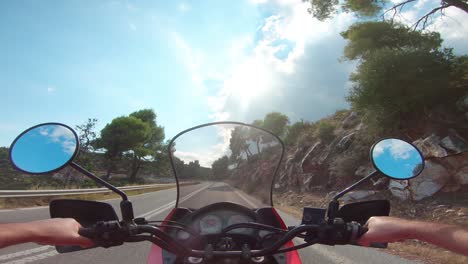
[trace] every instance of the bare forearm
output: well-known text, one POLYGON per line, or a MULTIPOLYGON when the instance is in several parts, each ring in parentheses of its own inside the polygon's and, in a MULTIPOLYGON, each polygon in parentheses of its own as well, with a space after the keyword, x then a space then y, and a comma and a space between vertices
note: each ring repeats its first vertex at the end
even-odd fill
POLYGON ((16 244, 30 242, 36 242, 37 235, 32 226, 26 223, 14 223, 10 224, 0 224, 0 248, 1 248, 16 244))
POLYGON ((420 222, 416 221, 411 223, 409 227, 408 226, 409 237, 430 243, 443 248, 468 256, 468 229, 453 225, 440 224, 436 223, 420 222))
POLYGON ((0 224, 0 248, 22 243, 31 242, 52 245, 78 245, 84 247, 88 247, 93 245, 92 241, 79 235, 79 230, 81 226, 76 220, 68 218, 53 218, 53 219, 33 221, 34 222, 5 224, 0 224))

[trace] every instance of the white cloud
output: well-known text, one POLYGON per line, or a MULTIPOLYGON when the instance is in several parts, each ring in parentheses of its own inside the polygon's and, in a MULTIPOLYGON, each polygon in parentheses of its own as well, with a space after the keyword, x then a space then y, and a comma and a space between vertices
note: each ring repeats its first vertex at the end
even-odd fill
POLYGON ((462 54, 468 53, 468 18, 467 14, 463 11, 454 7, 450 7, 445 10, 445 16, 437 18, 434 22, 428 29, 440 32, 442 37, 444 40, 444 45, 448 47, 454 47, 456 52, 462 54))
POLYGON ((47 137, 50 141, 51 142, 60 144, 62 147, 63 151, 69 154, 73 154, 76 149, 77 145, 76 139, 74 134, 68 129, 64 127, 60 126, 50 125, 49 126, 39 127, 38 131, 40 135, 47 137))
POLYGON ((50 86, 48 87, 47 88, 47 92, 50 93, 54 93, 56 91, 55 87, 50 86))
POLYGON ((211 167, 212 163, 218 159, 230 153, 229 147, 231 135, 231 131, 234 129, 234 125, 216 125, 218 126, 201 128, 195 131, 191 131, 181 136, 184 140, 177 139, 175 142, 176 150, 173 155, 187 163, 198 160, 201 166, 207 167, 211 167), (191 138, 192 140, 204 132, 208 133, 213 132, 213 128, 216 135, 212 135, 216 138, 211 138, 205 142, 202 142, 203 148, 198 150, 193 149, 193 146, 185 142, 192 142, 191 140, 187 140, 187 138, 191 138))
POLYGON ((307 10, 307 4, 300 1, 276 1, 282 11, 265 19, 263 24, 258 28, 257 38, 243 36, 232 46, 230 53, 235 54, 228 77, 223 80, 223 87, 216 96, 208 98, 208 102, 212 109, 213 113, 210 117, 218 121, 229 119, 251 121, 255 118, 262 117, 267 112, 276 110, 289 113, 299 118, 316 118, 346 105, 344 101, 344 95, 348 87, 344 84, 330 85, 336 79, 347 79, 348 73, 353 68, 346 64, 340 64, 336 61, 341 54, 343 42, 338 34, 354 21, 350 14, 340 14, 330 22, 321 22, 311 17, 307 10), (327 72, 326 77, 332 67, 336 67, 335 74, 329 75, 323 82, 311 80, 315 76, 319 79, 325 77, 320 71, 327 72), (327 52, 333 49, 333 57, 324 58, 319 49, 323 49, 327 52), (298 114, 298 107, 305 107, 305 98, 309 98, 310 110, 304 109, 298 114), (320 107, 320 104, 329 104, 325 107, 312 109, 315 101, 322 101, 315 107, 320 107), (245 47, 254 44, 253 49, 249 52, 245 51, 245 47), (300 106, 294 105, 297 100, 302 101, 300 106), (327 40, 334 43, 322 45, 327 40), (252 43, 252 39, 258 39, 256 43, 252 43), (308 90, 305 86, 310 86, 308 90))

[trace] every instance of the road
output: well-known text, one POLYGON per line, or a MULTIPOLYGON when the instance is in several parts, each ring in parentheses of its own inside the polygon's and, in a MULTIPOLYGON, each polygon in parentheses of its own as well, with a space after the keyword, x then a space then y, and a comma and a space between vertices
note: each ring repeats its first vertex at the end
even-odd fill
MULTIPOLYGON (((0 264, 48 263, 67 263, 72 264, 77 263, 146 263, 149 250, 151 246, 149 242, 140 242, 138 243, 128 243, 121 246, 107 249, 97 248, 64 254, 58 254, 53 247, 38 245, 31 243, 0 249, 0 264)), ((320 245, 315 245, 299 251, 304 263, 338 263, 342 264, 361 263, 416 263, 372 249, 352 246, 337 246, 333 247, 320 245)), ((260 204, 256 199, 221 183, 202 183, 197 185, 185 186, 184 196, 181 200, 181 206, 197 206, 219 200, 235 202, 250 207, 254 207, 260 204)), ((159 220, 164 218, 174 206, 176 197, 175 189, 170 189, 130 197, 134 205, 135 215, 145 217, 150 220, 159 220)), ((48 206, 38 208, 31 208, 0 211, 0 223, 29 221, 49 218, 48 206)), ((280 212, 287 225, 297 225, 300 221, 284 213, 280 212)), ((119 213, 119 200, 107 200, 119 213)))

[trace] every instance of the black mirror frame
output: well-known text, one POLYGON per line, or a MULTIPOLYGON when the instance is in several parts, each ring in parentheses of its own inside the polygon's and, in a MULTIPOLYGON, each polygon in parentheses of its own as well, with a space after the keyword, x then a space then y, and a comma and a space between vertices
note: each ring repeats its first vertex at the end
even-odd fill
POLYGON ((10 146, 9 151, 9 159, 12 165, 15 169, 27 174, 40 175, 46 174, 58 171, 69 165, 72 162, 79 152, 80 148, 80 142, 77 133, 70 127, 62 123, 54 122, 47 122, 49 123, 44 123, 36 125, 27 129, 17 136, 10 146), (66 163, 60 167, 53 170, 48 171, 39 173, 34 173, 27 171, 23 170, 16 165, 12 158, 12 151, 15 144, 18 140, 20 138, 25 134, 34 129, 41 126, 45 126, 46 125, 57 125, 62 126, 70 130, 73 134, 76 140, 77 146, 73 154, 70 158, 66 163))
POLYGON ((375 169, 375 170, 384 175, 384 176, 394 180, 409 180, 414 178, 420 175, 423 171, 425 167, 425 160, 423 155, 421 151, 413 144, 402 139, 396 138, 384 138, 382 139, 381 139, 372 145, 369 156, 373 166, 375 169), (416 149, 422 159, 422 166, 421 171, 417 174, 409 178, 403 179, 395 178, 386 174, 379 169, 375 163, 373 157, 373 151, 376 145, 384 140, 388 140, 389 139, 395 139, 403 141, 409 144, 416 149))

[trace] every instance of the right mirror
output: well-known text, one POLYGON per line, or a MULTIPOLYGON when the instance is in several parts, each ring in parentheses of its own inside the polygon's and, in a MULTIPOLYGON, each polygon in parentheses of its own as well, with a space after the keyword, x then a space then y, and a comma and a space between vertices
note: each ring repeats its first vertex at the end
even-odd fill
POLYGON ((371 149, 371 159, 376 169, 385 175, 393 179, 400 180, 406 180, 418 176, 424 168, 424 159, 418 148, 407 142, 402 140, 389 138, 382 140, 373 145, 371 149))

